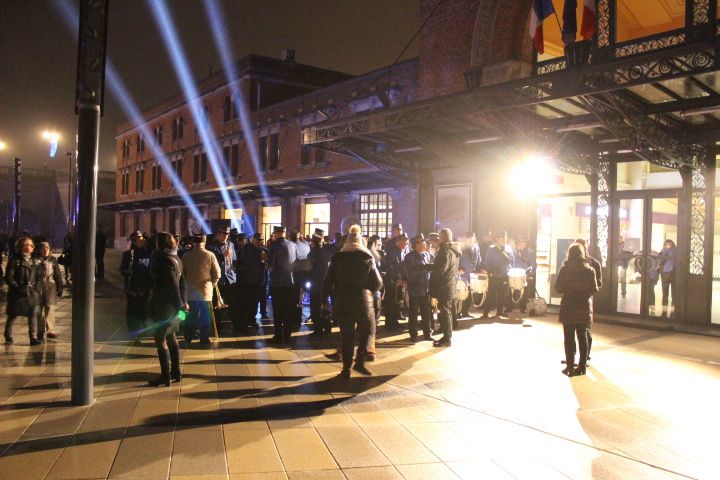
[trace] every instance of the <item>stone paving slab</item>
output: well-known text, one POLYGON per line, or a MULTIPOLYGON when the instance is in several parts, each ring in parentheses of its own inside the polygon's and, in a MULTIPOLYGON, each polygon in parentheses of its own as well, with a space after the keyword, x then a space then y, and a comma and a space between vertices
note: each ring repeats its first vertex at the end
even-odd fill
POLYGON ((265 343, 273 331, 267 323, 254 337, 224 337, 209 349, 183 348, 183 382, 168 388, 149 388, 144 383, 158 371, 152 340, 129 341, 123 329, 123 299, 115 285, 120 278, 109 270, 118 255, 114 251, 108 260, 109 281, 97 288, 95 402, 89 407, 70 406, 70 298, 59 301, 58 339, 31 349, 19 334, 15 345, 3 347, 0 358, 0 479, 101 478, 266 480, 293 479, 644 479, 719 478, 720 461, 714 440, 720 428, 717 400, 720 396, 720 340, 712 337, 595 324, 593 358, 588 375, 571 379, 561 375, 562 332, 553 315, 516 324, 463 321, 450 349, 433 349, 427 341, 411 345, 405 334, 380 330, 377 360, 370 365, 375 375, 369 378, 355 375, 347 381, 334 378, 341 366, 323 356, 337 348, 338 333, 316 341, 303 329, 294 348, 274 348, 265 343))

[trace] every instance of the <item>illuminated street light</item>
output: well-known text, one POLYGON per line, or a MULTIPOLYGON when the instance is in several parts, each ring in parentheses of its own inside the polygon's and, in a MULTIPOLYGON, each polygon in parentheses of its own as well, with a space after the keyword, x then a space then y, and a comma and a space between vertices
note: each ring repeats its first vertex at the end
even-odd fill
POLYGON ((46 130, 42 132, 42 138, 47 141, 48 141, 50 145, 49 154, 50 157, 54 157, 57 151, 58 143, 60 136, 58 132, 46 130))
POLYGON ((8 147, 7 146, 6 142, 0 140, 0 151, 4 150, 8 147))
POLYGON ((547 158, 540 155, 535 154, 527 156, 522 162, 515 165, 510 171, 508 179, 508 185, 518 196, 526 198, 536 197, 549 189, 553 181, 553 168, 547 158))

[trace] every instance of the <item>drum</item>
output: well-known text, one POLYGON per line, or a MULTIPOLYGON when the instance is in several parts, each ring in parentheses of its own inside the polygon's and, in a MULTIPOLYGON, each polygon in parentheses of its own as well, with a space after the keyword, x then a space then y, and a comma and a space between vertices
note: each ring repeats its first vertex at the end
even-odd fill
POLYGON ((457 299, 461 301, 465 301, 468 297, 470 292, 468 285, 464 280, 460 279, 456 283, 457 299))
POLYGON ((478 274, 470 274, 470 288, 473 293, 482 294, 487 293, 489 286, 489 279, 488 275, 484 273, 478 274))
POLYGON ((526 273, 525 269, 519 268, 511 268, 508 273, 508 283, 512 291, 513 290, 521 290, 525 288, 526 284, 526 273))

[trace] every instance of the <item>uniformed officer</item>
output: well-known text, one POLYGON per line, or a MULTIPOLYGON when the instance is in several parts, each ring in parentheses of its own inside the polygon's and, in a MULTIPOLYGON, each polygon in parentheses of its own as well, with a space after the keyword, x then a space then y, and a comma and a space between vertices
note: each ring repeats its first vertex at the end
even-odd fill
POLYGON ((385 317, 385 325, 387 329, 395 330, 400 328, 399 320, 402 318, 400 308, 401 301, 398 297, 398 291, 401 287, 402 273, 402 263, 406 255, 409 251, 407 234, 402 233, 388 243, 388 248, 384 260, 384 269, 386 276, 385 283, 384 307, 385 317))
POLYGON ((421 319, 420 326, 423 332, 423 339, 432 341, 431 332, 431 322, 432 318, 431 301, 428 291, 429 287, 430 270, 435 257, 430 254, 423 233, 409 240, 413 249, 405 257, 403 262, 404 270, 404 278, 407 283, 409 302, 408 328, 411 342, 417 341, 417 317, 419 313, 421 319))

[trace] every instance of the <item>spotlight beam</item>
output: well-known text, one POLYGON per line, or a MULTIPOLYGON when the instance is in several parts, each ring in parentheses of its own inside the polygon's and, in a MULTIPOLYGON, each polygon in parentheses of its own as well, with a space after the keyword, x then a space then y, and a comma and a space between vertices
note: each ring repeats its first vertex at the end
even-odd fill
POLYGON ((211 28, 231 90, 234 100, 236 98, 243 135, 263 198, 269 198, 269 193, 265 182, 264 173, 260 167, 259 156, 256 142, 252 133, 253 129, 245 97, 240 86, 231 43, 228 36, 222 8, 217 0, 204 0, 204 7, 211 24, 211 28))
POLYGON ((159 30, 163 38, 166 49, 171 58, 175 72, 181 84, 186 101, 189 107, 207 154, 209 162, 219 188, 220 193, 226 208, 230 213, 232 223, 236 225, 237 221, 234 214, 233 203, 228 192, 223 165, 218 154, 219 148, 216 143, 215 136, 206 120, 200 101, 200 95, 193 78, 181 43, 166 4, 164 0, 150 0, 150 9, 159 30))
MULTIPOLYGON (((140 129, 144 138, 152 139, 152 134, 138 106, 133 100, 120 76, 109 59, 106 60, 106 76, 111 92, 118 102, 128 118, 140 129)), ((163 151, 152 142, 149 142, 154 156, 159 162, 163 170, 178 192, 191 214, 202 227, 204 231, 208 232, 209 228, 206 221, 186 189, 182 181, 175 172, 163 151)), ((60 0, 54 4, 61 14, 67 28, 74 34, 78 28, 79 20, 74 7, 70 5, 69 0, 60 0)))

